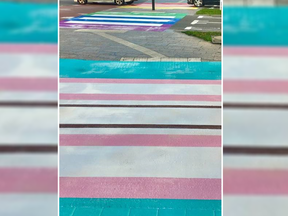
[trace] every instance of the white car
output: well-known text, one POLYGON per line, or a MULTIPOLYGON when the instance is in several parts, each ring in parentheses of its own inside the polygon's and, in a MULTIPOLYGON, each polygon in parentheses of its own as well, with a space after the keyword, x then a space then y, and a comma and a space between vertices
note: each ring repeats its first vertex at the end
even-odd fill
POLYGON ((78 2, 79 4, 84 5, 88 3, 114 3, 118 5, 122 5, 126 3, 127 4, 131 4, 136 0, 74 0, 74 2, 78 2))

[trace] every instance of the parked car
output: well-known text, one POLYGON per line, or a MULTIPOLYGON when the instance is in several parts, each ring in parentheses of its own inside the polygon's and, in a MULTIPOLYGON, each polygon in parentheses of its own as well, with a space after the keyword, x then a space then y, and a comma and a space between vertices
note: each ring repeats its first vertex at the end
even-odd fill
POLYGON ((131 4, 136 0, 74 0, 74 2, 78 2, 79 4, 84 5, 88 3, 114 3, 118 5, 122 5, 126 3, 127 4, 131 4))
POLYGON ((220 0, 187 0, 187 1, 188 4, 192 4, 196 6, 197 7, 201 7, 207 5, 220 5, 220 0))

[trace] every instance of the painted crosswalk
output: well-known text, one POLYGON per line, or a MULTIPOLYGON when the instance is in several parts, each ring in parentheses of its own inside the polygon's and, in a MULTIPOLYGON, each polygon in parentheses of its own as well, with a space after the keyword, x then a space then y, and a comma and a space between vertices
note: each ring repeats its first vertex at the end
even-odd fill
POLYGON ((126 12, 98 12, 76 17, 60 21, 60 27, 63 28, 91 29, 110 30, 126 30, 149 31, 163 31, 169 28, 183 18, 187 14, 171 13, 148 13, 126 12))
POLYGON ((168 215, 178 215, 182 216, 205 215, 210 216, 221 215, 221 69, 221 62, 120 62, 61 59, 60 64, 60 206, 60 215, 70 215, 75 211, 74 215, 84 215, 91 211, 96 216, 109 216, 113 215, 124 216, 143 215, 147 216, 168 215))

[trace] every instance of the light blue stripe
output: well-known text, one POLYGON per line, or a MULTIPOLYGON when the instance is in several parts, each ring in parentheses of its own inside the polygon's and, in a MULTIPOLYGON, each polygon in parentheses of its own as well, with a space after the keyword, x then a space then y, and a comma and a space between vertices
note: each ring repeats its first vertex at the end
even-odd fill
POLYGON ((110 22, 115 23, 133 23, 138 24, 142 23, 153 24, 174 24, 179 21, 179 19, 175 19, 168 22, 162 22, 148 21, 142 20, 144 21, 137 21, 117 20, 94 20, 87 17, 87 19, 72 18, 67 21, 88 21, 92 23, 93 22, 107 22, 112 23, 110 22))
POLYGON ((224 34, 223 38, 224 42, 224 45, 237 45, 241 46, 245 45, 256 46, 288 46, 288 7, 224 7, 223 20, 223 30, 224 34))
POLYGON ((99 216, 101 213, 101 216, 154 216, 158 215, 167 216, 216 216, 221 215, 221 200, 187 200, 165 199, 129 199, 89 198, 60 198, 60 216, 71 216, 73 212, 73 216, 89 216, 87 215, 99 216))
POLYGON ((177 19, 177 17, 173 18, 168 18, 158 17, 154 16, 156 17, 146 17, 144 14, 143 16, 139 15, 137 17, 133 17, 132 15, 128 17, 127 15, 127 17, 125 16, 98 16, 92 15, 94 16, 90 15, 81 15, 83 16, 76 17, 74 18, 86 17, 101 18, 105 19, 106 18, 112 18, 127 19, 151 19, 164 20, 171 19, 169 20, 176 19, 177 19))
POLYGON ((124 79, 182 79, 186 80, 190 79, 207 80, 221 80, 221 62, 139 62, 105 61, 80 60, 72 59, 60 59, 60 78, 101 78, 124 79))
POLYGON ((42 3, 22 3, 4 2, 0 2, 0 8, 2 9, 0 15, 0 42, 28 43, 57 43, 58 37, 57 28, 58 30, 58 9, 57 4, 53 3, 46 4, 42 3))

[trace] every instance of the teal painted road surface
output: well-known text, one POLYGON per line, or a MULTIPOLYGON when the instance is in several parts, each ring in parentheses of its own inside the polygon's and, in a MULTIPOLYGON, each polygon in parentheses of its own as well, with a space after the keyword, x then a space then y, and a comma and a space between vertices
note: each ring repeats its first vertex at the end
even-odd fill
POLYGON ((204 80, 221 80, 221 62, 149 62, 141 62, 97 61, 86 60, 66 59, 60 59, 60 78, 98 78, 121 79, 180 79, 187 80, 191 79, 204 80))
POLYGON ((288 7, 228 7, 224 7, 223 20, 223 30, 224 34, 223 38, 224 42, 224 46, 288 46, 287 34, 288 36, 288 23, 287 21, 288 7))

